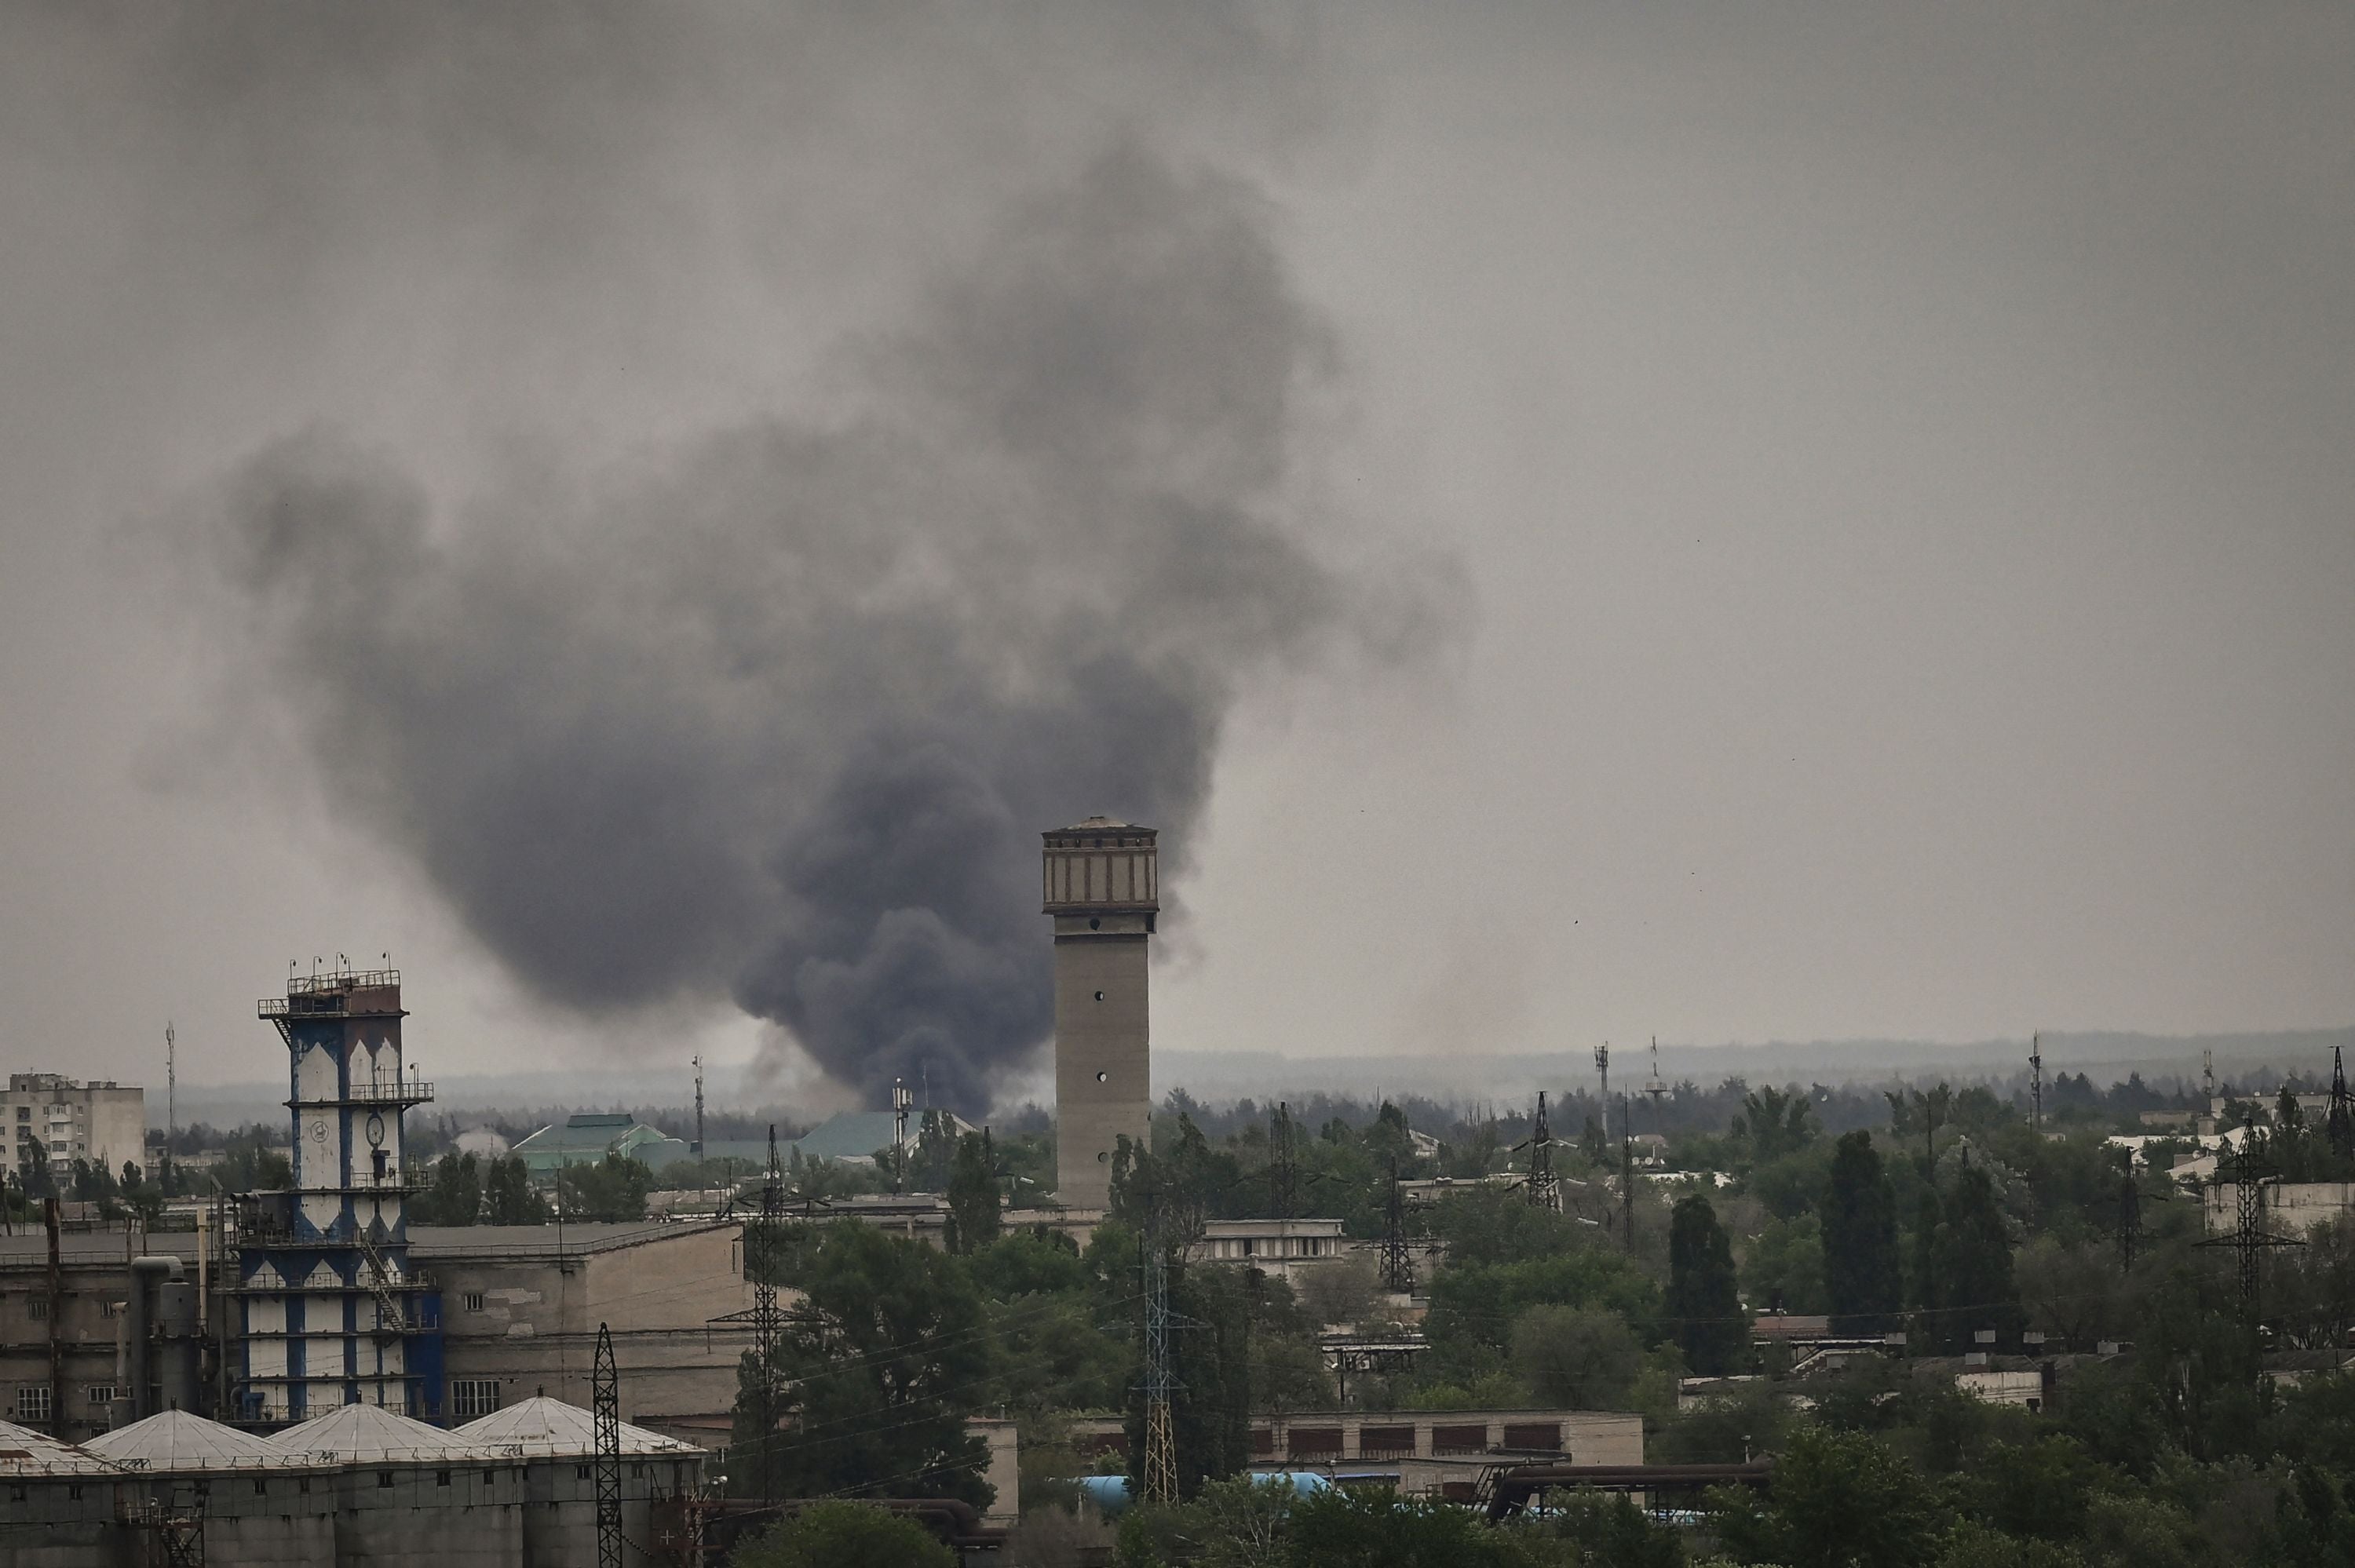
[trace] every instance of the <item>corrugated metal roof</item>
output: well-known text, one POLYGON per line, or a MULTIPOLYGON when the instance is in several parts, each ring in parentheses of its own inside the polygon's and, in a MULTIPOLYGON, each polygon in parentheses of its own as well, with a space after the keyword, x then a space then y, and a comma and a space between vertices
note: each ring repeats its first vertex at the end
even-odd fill
POLYGON ((276 1433, 271 1440, 291 1451, 338 1460, 442 1462, 496 1459, 502 1457, 496 1449, 378 1406, 352 1404, 276 1433))
MULTIPOLYGON (((475 1443, 519 1446, 527 1455, 563 1456, 590 1455, 596 1451, 594 1419, 590 1412, 546 1396, 533 1397, 456 1428, 457 1435, 475 1443)), ((627 1454, 698 1456, 705 1451, 696 1446, 626 1423, 620 1424, 620 1450, 627 1454)))
POLYGON ((186 1471, 311 1467, 315 1462, 270 1440, 216 1423, 184 1410, 170 1410, 95 1437, 86 1446, 91 1452, 125 1467, 144 1471, 186 1471))
POLYGON ((5 1421, 0 1421, 0 1478, 15 1479, 51 1475, 118 1475, 118 1467, 83 1448, 5 1421))

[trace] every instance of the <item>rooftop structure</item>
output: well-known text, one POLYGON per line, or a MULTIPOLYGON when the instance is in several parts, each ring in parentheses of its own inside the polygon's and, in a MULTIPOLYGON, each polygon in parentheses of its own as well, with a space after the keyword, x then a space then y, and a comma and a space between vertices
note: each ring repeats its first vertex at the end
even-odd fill
POLYGON ((168 1410, 94 1437, 85 1446, 89 1452, 128 1470, 185 1473, 300 1467, 311 1461, 270 1439, 219 1424, 186 1410, 168 1410))
MULTIPOLYGON (((591 1412, 548 1397, 532 1397, 458 1427, 457 1434, 469 1442, 511 1449, 527 1457, 571 1457, 596 1453, 594 1421, 591 1412)), ((619 1425, 620 1451, 626 1455, 700 1456, 698 1446, 624 1422, 619 1425)))

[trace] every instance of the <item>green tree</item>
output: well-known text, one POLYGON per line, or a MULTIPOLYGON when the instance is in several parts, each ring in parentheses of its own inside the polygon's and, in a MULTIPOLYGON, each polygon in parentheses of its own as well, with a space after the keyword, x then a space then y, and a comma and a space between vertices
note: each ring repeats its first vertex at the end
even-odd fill
POLYGON ((1388 1489, 1353 1493, 1336 1489, 1295 1500, 1292 1510, 1288 1543, 1291 1568, 1502 1568, 1500 1538, 1467 1509, 1403 1498, 1388 1489))
POLYGON ((729 1561, 738 1568, 955 1568, 957 1555, 915 1521, 872 1504, 848 1501, 819 1501, 805 1506, 792 1517, 733 1549, 729 1561))
POLYGON ((944 1242, 951 1253, 962 1255, 988 1245, 997 1238, 1000 1221, 1000 1202, 988 1136, 986 1132, 963 1135, 947 1181, 947 1212, 944 1242))
POLYGON ((1945 1518, 1929 1485, 1910 1467, 1870 1436, 1801 1425, 1777 1460, 1769 1497, 1725 1489, 1710 1493, 1716 1534, 1740 1561, 1794 1568, 1915 1568, 1945 1518))
POLYGON ((1735 1269, 1729 1242, 1707 1196, 1697 1192, 1678 1201, 1673 1209, 1670 1239, 1670 1282, 1665 1306, 1674 1337, 1694 1373, 1724 1376, 1741 1368, 1749 1337, 1749 1322, 1739 1299, 1735 1269))
POLYGON ((1743 1260, 1742 1272, 1747 1298, 1762 1309, 1775 1308, 1790 1313, 1815 1314, 1828 1309, 1824 1271, 1826 1261, 1819 1222, 1814 1213, 1802 1213, 1792 1219, 1769 1218, 1743 1260))
POLYGON ((409 1213, 411 1223, 427 1225, 465 1226, 476 1224, 483 1209, 484 1194, 480 1162, 474 1153, 446 1154, 433 1163, 427 1189, 410 1200, 409 1213))
POLYGON ((548 1224, 552 1213, 546 1201, 533 1189, 527 1168, 519 1155, 492 1160, 485 1168, 484 1177, 484 1222, 495 1225, 528 1225, 548 1224))
POLYGON ((1821 1218, 1825 1282, 1835 1332, 1846 1335, 1881 1333, 1892 1328, 1902 1300, 1895 1192, 1869 1132, 1858 1129, 1838 1139, 1831 1169, 1830 1192, 1821 1218))
POLYGON ((981 1473, 987 1456, 983 1441, 965 1431, 965 1419, 986 1396, 990 1355, 981 1298, 962 1262, 919 1242, 890 1236, 860 1222, 830 1224, 799 1277, 805 1301, 787 1320, 776 1368, 786 1428, 773 1436, 768 1459, 778 1496, 821 1496, 855 1489, 887 1496, 948 1496, 986 1508, 995 1493, 981 1473))
POLYGON ((1746 1095, 1729 1127, 1729 1137, 1746 1147, 1749 1164, 1764 1165, 1800 1150, 1816 1137, 1817 1130, 1812 1120, 1812 1106, 1805 1095, 1767 1086, 1746 1095))
POLYGON ((1542 1404, 1566 1408, 1614 1408, 1624 1404, 1643 1365, 1643 1346, 1617 1312, 1546 1304, 1530 1307, 1514 1319, 1509 1334, 1510 1366, 1542 1404))
POLYGON ((567 1165, 558 1171, 558 1198, 568 1219, 595 1222, 626 1222, 645 1219, 653 1174, 645 1163, 610 1150, 602 1160, 592 1164, 567 1165))
POLYGON ((1976 1330, 1992 1329, 2006 1340, 2018 1332, 2022 1318, 2014 1277, 2011 1240, 1987 1171, 1975 1165, 1961 1171, 1931 1247, 1937 1298, 1936 1340, 1950 1353, 1963 1353, 1973 1347, 1976 1330))

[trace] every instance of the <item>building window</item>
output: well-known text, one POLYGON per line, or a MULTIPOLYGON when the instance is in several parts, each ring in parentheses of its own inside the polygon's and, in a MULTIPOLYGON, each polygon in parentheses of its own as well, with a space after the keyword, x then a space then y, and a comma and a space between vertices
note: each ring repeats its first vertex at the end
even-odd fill
POLYGON ((22 1422, 48 1422, 51 1415, 50 1391, 47 1385, 25 1385, 17 1390, 16 1404, 16 1419, 22 1422))
POLYGON ((253 1495, 265 1498, 268 1494, 266 1478, 258 1478, 253 1480, 253 1495))
POLYGON ((111 1404, 117 1396, 116 1386, 110 1384, 93 1384, 89 1386, 87 1393, 88 1403, 94 1407, 101 1407, 111 1404))
POLYGON ((123 1301, 110 1300, 101 1303, 101 1310, 103 1318, 112 1319, 123 1316, 125 1305, 123 1301))
POLYGON ((483 1312, 485 1307, 485 1294, 480 1291, 470 1291, 463 1293, 462 1301, 464 1310, 470 1312, 483 1312))
POLYGON ((583 1480, 591 1478, 591 1468, 590 1465, 583 1464, 576 1466, 576 1478, 583 1480))
POLYGON ((466 1420, 489 1414, 500 1409, 501 1386, 497 1379, 453 1379, 451 1385, 452 1412, 454 1419, 466 1420))
POLYGON ((452 1485, 452 1470, 446 1469, 437 1469, 436 1476, 436 1487, 447 1487, 452 1485))
POLYGON ((27 1300, 27 1310, 29 1318, 35 1320, 45 1320, 48 1319, 50 1303, 46 1297, 33 1297, 27 1300))
POLYGON ((379 1489, 390 1489, 394 1484, 394 1472, 388 1470, 382 1470, 378 1473, 378 1485, 379 1489))

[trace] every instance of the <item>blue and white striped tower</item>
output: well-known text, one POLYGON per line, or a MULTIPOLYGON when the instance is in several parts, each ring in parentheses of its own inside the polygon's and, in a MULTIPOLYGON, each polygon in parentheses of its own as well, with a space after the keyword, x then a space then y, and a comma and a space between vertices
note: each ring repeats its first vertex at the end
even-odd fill
POLYGON ((243 1327, 236 1416, 262 1425, 300 1421, 347 1404, 368 1404, 428 1419, 441 1414, 439 1299, 431 1284, 409 1268, 404 1200, 415 1183, 404 1158, 402 1112, 432 1098, 431 1086, 404 1076, 399 972, 346 970, 289 980, 285 997, 262 999, 257 1012, 277 1026, 290 1052, 293 1185, 287 1192, 255 1194, 244 1208, 239 1269, 243 1327))

